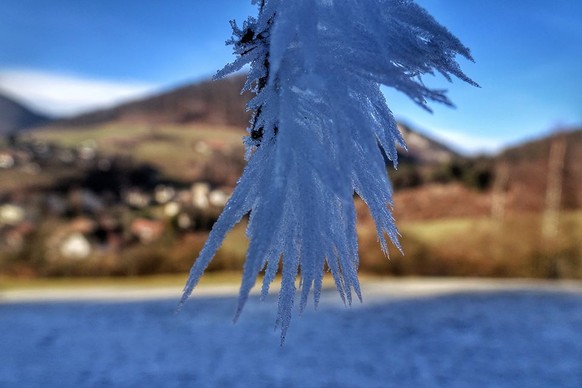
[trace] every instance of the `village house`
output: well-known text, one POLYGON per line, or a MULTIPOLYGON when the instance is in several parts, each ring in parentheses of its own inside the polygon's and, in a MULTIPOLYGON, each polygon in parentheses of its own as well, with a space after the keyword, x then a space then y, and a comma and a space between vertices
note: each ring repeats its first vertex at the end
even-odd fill
POLYGON ((209 204, 215 207, 219 208, 223 208, 226 204, 228 200, 230 197, 226 188, 220 188, 213 190, 209 193, 208 198, 209 204))
POLYGON ((7 227, 0 229, 0 232, 2 236, 2 241, 4 245, 8 250, 13 251, 18 251, 23 248, 27 238, 34 232, 36 228, 34 224, 30 222, 25 221, 16 225, 7 227))
POLYGON ((4 151, 0 153, 0 168, 5 169, 9 169, 14 167, 15 163, 15 159, 12 153, 4 151))
POLYGON ((210 184, 203 182, 198 182, 191 185, 192 199, 192 205, 196 208, 202 210, 206 210, 209 206, 209 198, 208 198, 210 191, 210 184))
POLYGON ((8 203, 0 206, 0 224, 9 225, 16 225, 22 222, 26 218, 26 213, 25 209, 21 206, 14 204, 8 203))
POLYGON ((147 207, 151 204, 153 199, 151 195, 145 192, 138 188, 133 187, 121 194, 126 205, 136 209, 143 209, 147 207))
POLYGON ((154 190, 154 197, 155 201, 159 204, 165 204, 174 199, 176 195, 176 191, 173 187, 165 185, 157 185, 154 190))
POLYGON ((138 218, 131 223, 130 230, 133 236, 135 236, 141 243, 146 244, 150 243, 158 239, 162 234, 165 228, 163 222, 159 220, 152 220, 144 218, 138 218))
POLYGON ((67 259, 78 259, 76 260, 87 259, 91 255, 92 251, 91 243, 89 241, 83 234, 75 232, 67 236, 63 240, 60 245, 59 252, 61 256, 67 259))

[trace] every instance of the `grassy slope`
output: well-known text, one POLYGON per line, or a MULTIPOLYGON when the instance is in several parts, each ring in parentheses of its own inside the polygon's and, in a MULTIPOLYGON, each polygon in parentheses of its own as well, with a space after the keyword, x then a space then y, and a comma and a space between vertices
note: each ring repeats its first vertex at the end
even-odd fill
POLYGON ((189 180, 188 171, 193 165, 204 160, 205 156, 195 151, 193 146, 200 140, 223 143, 225 148, 233 150, 243 156, 242 137, 245 133, 238 128, 203 125, 191 125, 185 126, 173 125, 155 126, 143 124, 113 123, 103 125, 86 127, 82 129, 54 128, 36 131, 26 136, 29 138, 42 140, 68 147, 77 147, 87 141, 95 142, 99 152, 109 155, 128 156, 139 162, 150 164, 160 169, 163 174, 172 179, 189 180))
MULTIPOLYGON (((85 127, 81 129, 62 128, 54 127, 48 129, 31 132, 28 136, 33 138, 56 142, 64 145, 75 146, 88 139, 94 140, 101 145, 114 145, 116 141, 128 140, 132 141, 137 138, 148 136, 159 131, 164 135, 175 140, 221 139, 227 141, 231 141, 234 139, 240 143, 241 133, 239 128, 225 127, 220 127, 201 124, 183 125, 170 125, 156 126, 144 124, 118 123, 110 123, 108 124, 85 127)), ((107 150, 110 151, 128 151, 122 148, 107 150)))
MULTIPOLYGON (((470 233, 492 231, 499 228, 499 224, 487 218, 450 218, 445 219, 426 221, 415 221, 401 224, 401 234, 410 234, 426 243, 431 243, 435 244, 444 242, 451 238, 463 233, 470 233)), ((572 233, 582 235, 582 211, 571 211, 562 214, 561 221, 561 227, 565 233, 572 233)), ((534 226, 540 225, 541 220, 539 216, 532 215, 528 217, 524 215, 518 218, 528 218, 534 226)))
MULTIPOLYGON (((219 128, 201 125, 187 126, 165 126, 154 129, 150 126, 144 125, 116 123, 79 130, 61 129, 55 128, 50 131, 38 131, 29 135, 34 138, 55 142, 67 146, 76 146, 89 139, 95 141, 101 153, 129 155, 140 161, 153 164, 172 177, 184 179, 184 170, 199 158, 192 146, 198 140, 222 141, 227 147, 240 147, 243 132, 230 128, 219 128)), ((487 218, 451 218, 426 221, 398 222, 403 241, 412 240, 421 245, 426 255, 431 256, 436 252, 446 258, 472 255, 472 260, 490 261, 494 255, 500 256, 500 261, 522 254, 524 258, 535 249, 542 249, 539 236, 541 217, 533 215, 509 219, 503 224, 498 224, 487 218)), ((247 247, 243 224, 231 232, 221 251, 222 258, 232 258, 233 262, 242 261, 247 247)), ((575 242, 580 240, 582 233, 582 211, 565 213, 562 218, 561 236, 575 242)), ((375 241, 375 232, 370 221, 366 219, 359 228, 360 237, 370 242, 364 242, 363 260, 368 252, 376 253, 379 249, 375 241)), ((415 256, 414 248, 406 250, 406 256, 393 255, 393 262, 406 262, 415 256)), ((582 245, 578 251, 582 252, 582 245)))
MULTIPOLYGON (((403 240, 411 239, 429 248, 429 254, 448 247, 458 246, 474 250, 480 248, 473 245, 473 241, 499 231, 500 226, 487 219, 445 219, 433 221, 401 223, 400 228, 403 240)), ((184 274, 152 276, 121 278, 82 278, 22 279, 0 278, 0 290, 59 288, 100 287, 156 287, 183 286, 188 275, 184 274)), ((235 265, 242 269, 242 261, 245 255, 248 242, 245 235, 246 223, 243 221, 230 232, 218 254, 221 259, 235 260, 240 262, 235 265)), ((582 211, 564 213, 562 220, 562 234, 569 237, 582 235, 582 211)), ((240 272, 222 272, 208 272, 202 277, 201 285, 225 284, 236 284, 240 282, 240 272)), ((386 263, 409 265, 411 260, 415 260, 414 252, 408 249, 404 256, 393 254, 390 260, 381 257, 382 261, 386 263)), ((510 240, 503 238, 491 241, 491 245, 499 245, 499 249, 509 242, 511 252, 520 252, 520 246, 529 242, 520 240, 512 241, 511 236, 507 236, 510 240)), ((360 238, 375 240, 373 224, 365 223, 358 226, 360 238)), ((517 221, 533 225, 535 230, 539 224, 539 217, 532 216, 529 220, 523 218, 517 221)), ((379 247, 374 240, 369 249, 379 252, 379 247)), ((511 261, 512 257, 504 254, 504 260, 511 261)), ((363 252, 362 263, 366 260, 366 252, 363 252)), ((578 244, 582 253, 582 242, 578 244)), ((326 284, 331 283, 328 278, 326 284)))

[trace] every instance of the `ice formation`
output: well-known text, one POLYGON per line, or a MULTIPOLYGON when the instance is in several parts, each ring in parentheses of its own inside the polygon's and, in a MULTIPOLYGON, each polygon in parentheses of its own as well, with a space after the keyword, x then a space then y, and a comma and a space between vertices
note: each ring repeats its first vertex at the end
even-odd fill
POLYGON ((350 304, 354 294, 362 300, 357 274, 358 256, 354 194, 358 195, 368 206, 374 219, 381 248, 387 255, 389 239, 398 248, 398 233, 391 213, 392 194, 383 153, 397 166, 396 145, 406 146, 380 88, 381 84, 392 87, 404 93, 426 110, 428 100, 451 105, 444 91, 431 89, 422 84, 421 75, 439 73, 449 80, 454 76, 470 84, 477 85, 462 72, 455 58, 457 54, 472 60, 469 50, 454 36, 411 0, 254 0, 259 16, 248 18, 240 28, 232 21, 233 36, 230 42, 238 58, 217 74, 220 78, 250 64, 249 76, 244 88, 256 94, 247 107, 255 112, 245 139, 248 163, 231 198, 212 230, 207 242, 193 266, 183 294, 182 303, 188 298, 229 230, 246 215, 250 215, 247 232, 249 243, 235 319, 239 316, 260 271, 265 271, 261 294, 266 295, 282 261, 282 282, 279 297, 277 320, 283 341, 291 319, 298 286, 300 312, 304 309, 313 288, 315 306, 319 302, 325 268, 330 270, 342 300, 350 304))

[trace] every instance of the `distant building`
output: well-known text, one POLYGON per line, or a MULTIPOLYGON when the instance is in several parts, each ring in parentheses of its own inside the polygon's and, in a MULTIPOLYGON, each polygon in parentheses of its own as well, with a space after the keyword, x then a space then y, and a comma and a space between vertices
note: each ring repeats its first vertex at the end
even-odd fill
POLYGON ((210 192, 210 188, 209 184, 202 182, 198 182, 193 184, 191 188, 192 196, 192 204, 195 208, 203 210, 207 209, 209 206, 209 199, 208 197, 210 192))
POLYGON ((95 141, 91 139, 82 142, 80 146, 79 146, 77 150, 79 158, 82 160, 86 161, 90 161, 94 159, 97 155, 97 145, 95 141))
POLYGON ((20 206, 12 204, 7 204, 0 206, 0 224, 11 225, 16 225, 20 223, 24 220, 26 216, 26 212, 24 208, 20 206))
POLYGON ((225 190, 219 189, 217 189, 210 192, 208 198, 209 203, 213 206, 221 208, 224 207, 228 200, 230 196, 225 190))
POLYGON ((164 185, 157 185, 154 191, 154 197, 155 201, 159 204, 165 204, 174 199, 176 195, 176 190, 172 187, 164 185))
POLYGON ((0 168, 7 169, 13 168, 15 164, 15 160, 12 154, 6 152, 2 152, 1 154, 0 152, 0 168))
POLYGON ((61 243, 59 250, 59 252, 64 258, 71 259, 85 259, 89 257, 92 252, 92 248, 90 243, 86 237, 82 233, 75 232, 66 237, 61 243))
POLYGON ((164 210, 164 215, 169 218, 173 218, 177 216, 180 213, 181 207, 179 203, 172 201, 165 204, 164 207, 163 212, 164 210))
POLYGON ((179 229, 183 230, 187 230, 192 228, 196 225, 193 219, 189 214, 185 213, 180 213, 177 218, 177 225, 179 229))
POLYGON ((7 248, 11 250, 16 251, 20 250, 25 244, 27 239, 35 230, 35 224, 26 221, 2 231, 3 237, 3 241, 7 248))
POLYGON ((152 196, 150 194, 146 193, 141 190, 137 188, 131 188, 125 192, 123 196, 124 198, 124 202, 128 205, 134 208, 139 209, 143 209, 147 207, 151 204, 152 200, 152 196))
POLYGON ((187 207, 191 207, 193 203, 193 196, 191 191, 189 190, 183 189, 185 190, 179 190, 177 193, 176 198, 178 202, 182 205, 187 207))
POLYGON ((138 218, 132 222, 130 229, 133 236, 134 236, 142 243, 146 244, 154 241, 158 239, 162 234, 164 230, 164 225, 162 221, 156 220, 151 220, 143 218, 138 218))

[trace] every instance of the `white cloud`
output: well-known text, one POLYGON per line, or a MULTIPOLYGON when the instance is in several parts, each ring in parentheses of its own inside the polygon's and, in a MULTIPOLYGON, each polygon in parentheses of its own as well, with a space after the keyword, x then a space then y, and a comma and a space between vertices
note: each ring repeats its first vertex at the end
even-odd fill
POLYGON ((155 90, 157 86, 152 84, 94 79, 28 69, 9 69, 0 71, 0 90, 30 107, 40 112, 54 116, 69 116, 97 109, 110 107, 122 102, 145 96, 155 90))
POLYGON ((449 144, 456 149, 468 154, 487 153, 494 153, 500 151, 503 147, 505 143, 504 139, 491 138, 472 135, 458 131, 431 128, 430 132, 436 139, 448 144, 449 144))

